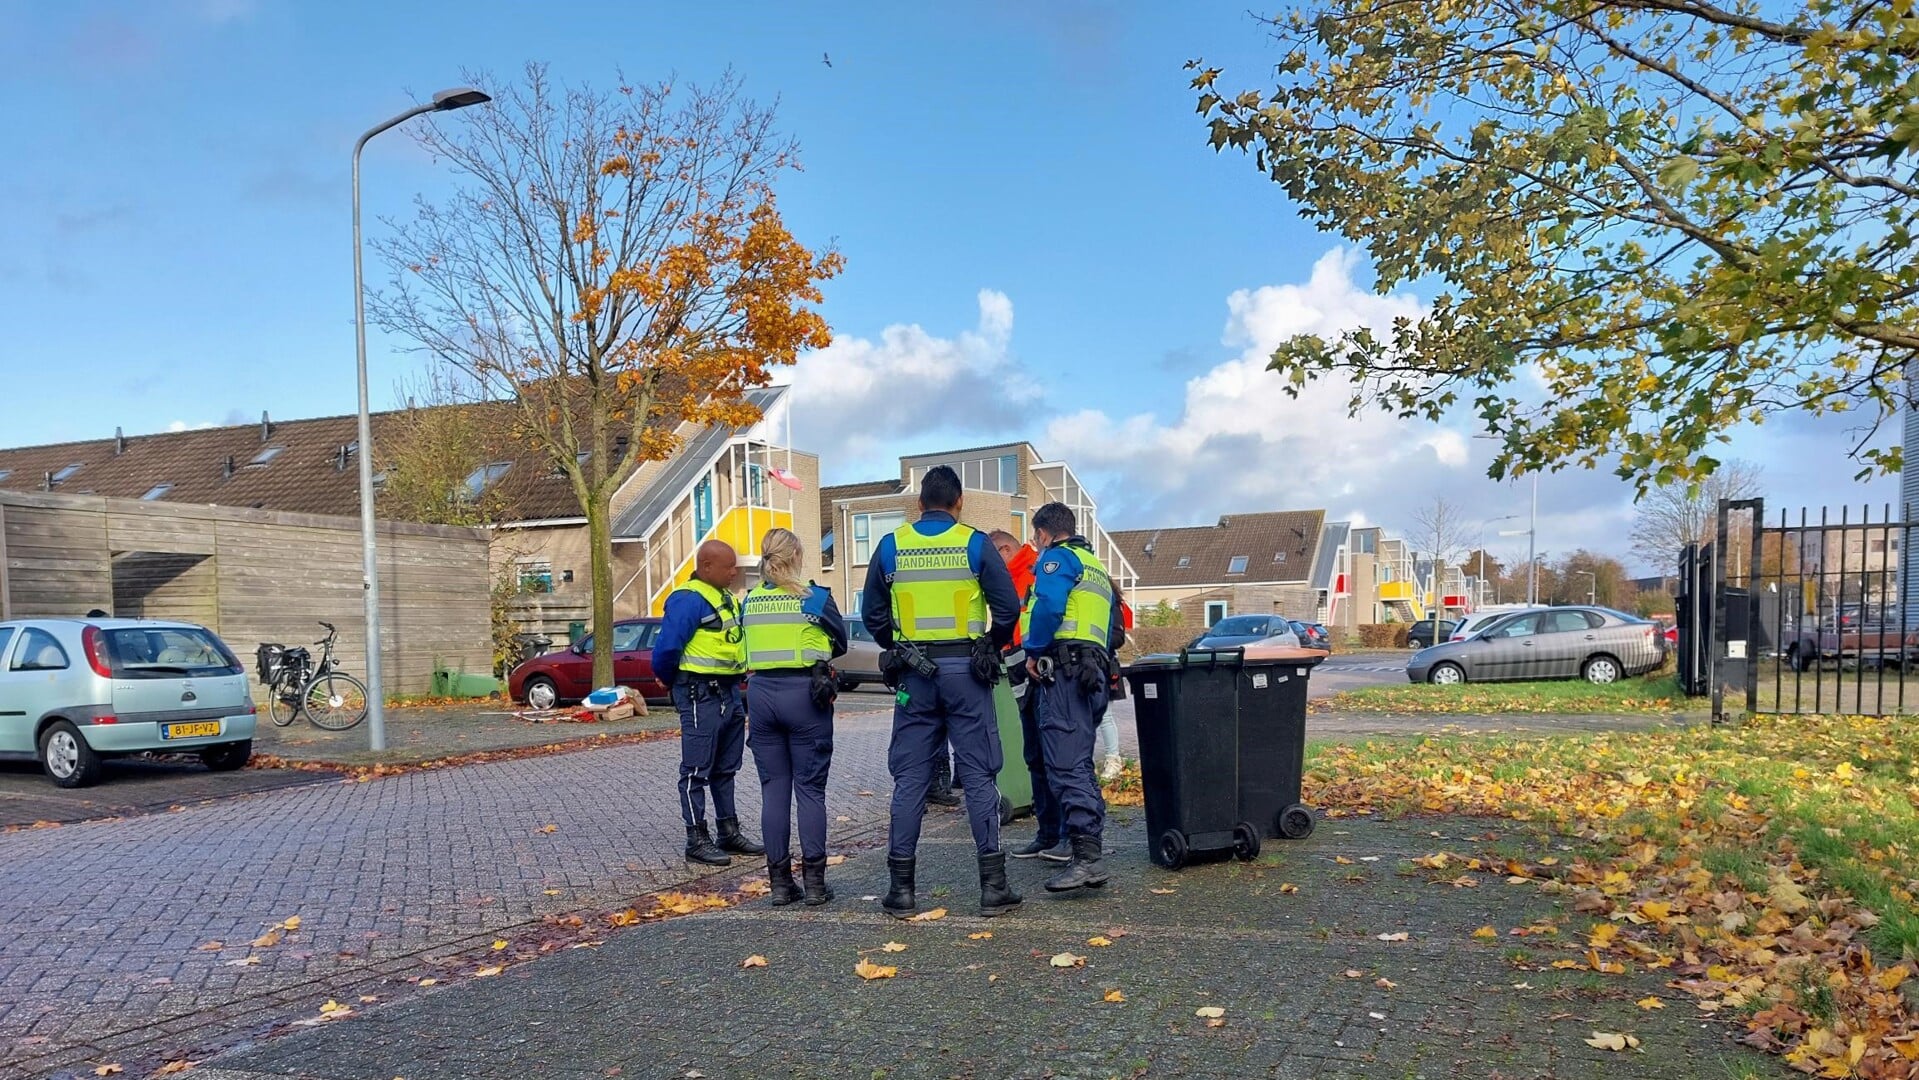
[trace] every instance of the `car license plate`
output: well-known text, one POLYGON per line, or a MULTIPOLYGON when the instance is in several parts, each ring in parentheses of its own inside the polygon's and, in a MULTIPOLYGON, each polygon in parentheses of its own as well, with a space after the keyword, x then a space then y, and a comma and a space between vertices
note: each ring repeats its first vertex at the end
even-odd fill
POLYGON ((221 732, 221 725, 218 721, 206 722, 172 723, 163 726, 162 735, 164 739, 173 739, 211 737, 218 736, 221 732))

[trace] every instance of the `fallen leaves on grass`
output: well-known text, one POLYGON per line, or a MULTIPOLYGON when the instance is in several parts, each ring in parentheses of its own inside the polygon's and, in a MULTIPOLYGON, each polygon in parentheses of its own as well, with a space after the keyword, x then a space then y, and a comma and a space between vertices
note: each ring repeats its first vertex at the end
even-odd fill
POLYGON ((744 959, 741 963, 742 969, 751 968, 768 967, 768 960, 764 955, 755 954, 744 959))
POLYGON ((1393 932, 1391 933, 1383 933, 1376 935, 1377 940, 1384 942, 1404 942, 1410 939, 1408 932, 1393 932))
POLYGON ((603 733, 538 745, 466 752, 423 761, 371 764, 322 760, 302 760, 277 755, 255 753, 246 766, 251 769, 272 769, 343 774, 343 782, 357 783, 404 774, 570 753, 586 749, 679 737, 678 728, 655 731, 603 733))
POLYGON ((1282 895, 1292 895, 1299 893, 1299 888, 1296 884, 1288 882, 1281 884, 1279 890, 1282 895))
POLYGON ((1648 996, 1637 1001, 1636 1004, 1641 1010, 1652 1010, 1663 1009, 1665 1006, 1663 1001, 1656 996, 1648 996))
POLYGON ((993 936, 992 931, 979 931, 968 935, 969 939, 974 940, 990 940, 993 936))
POLYGON ((1384 990, 1391 990, 1396 989, 1398 984, 1386 978, 1382 977, 1375 980, 1375 986, 1384 990))
POLYGON ((1113 940, 1103 936, 1095 936, 1087 940, 1088 945, 1094 947, 1109 947, 1113 945, 1113 940))
POLYGON ((948 912, 946 908, 941 907, 919 913, 911 917, 908 921, 913 922, 931 922, 943 919, 947 916, 948 912))
POLYGON ((1155 895, 1172 895, 1176 893, 1178 889, 1172 888, 1152 888, 1148 891, 1155 895))
POLYGON ((1343 973, 1344 977, 1351 979, 1358 979, 1364 977, 1365 972, 1359 969, 1346 969, 1343 973))
POLYGON ((499 965, 488 965, 480 968, 474 972, 474 978, 483 978, 496 976, 502 973, 503 967, 499 965))
POLYGON ((1594 1031, 1592 1037, 1584 1040, 1585 1044, 1600 1049, 1616 1052, 1624 1051, 1630 1049, 1637 1051, 1640 1047, 1640 1039, 1630 1034, 1594 1031))
POLYGON ((1102 1000, 1108 1003, 1124 1003, 1127 999, 1123 992, 1118 989, 1113 989, 1106 992, 1102 1000))
POLYGON ((892 966, 884 966, 876 964, 863 957, 856 965, 854 970, 861 978, 870 981, 880 979, 889 979, 897 976, 897 968, 892 966))
POLYGON ((1205 1006, 1196 1009, 1195 1016, 1206 1021, 1206 1026, 1210 1028, 1224 1027, 1225 1008, 1216 1006, 1205 1006))
POLYGON ((1051 956, 1049 963, 1053 968, 1070 968, 1084 966, 1087 962, 1087 958, 1067 952, 1062 952, 1051 956))
POLYGON ((1827 1076, 1904 1077, 1919 1061, 1919 1023, 1901 985, 1910 976, 1890 962, 1919 951, 1919 856, 1911 837, 1919 834, 1919 725, 1910 719, 1758 716, 1732 726, 1549 737, 1455 735, 1404 742, 1332 746, 1316 752, 1304 795, 1332 817, 1381 812, 1495 816, 1530 822, 1590 843, 1576 854, 1531 858, 1485 857, 1478 872, 1460 852, 1438 852, 1416 862, 1439 883, 1460 884, 1460 870, 1541 889, 1591 926, 1557 936, 1550 926, 1513 928, 1511 935, 1576 941, 1581 955, 1550 966, 1609 974, 1664 970, 1669 985, 1694 997, 1701 1009, 1744 1028, 1743 1043, 1783 1057, 1795 1069, 1827 1076))
POLYGON ((1485 925, 1475 930, 1472 935, 1475 939, 1490 940, 1496 940, 1499 936, 1498 931, 1490 925, 1485 925))

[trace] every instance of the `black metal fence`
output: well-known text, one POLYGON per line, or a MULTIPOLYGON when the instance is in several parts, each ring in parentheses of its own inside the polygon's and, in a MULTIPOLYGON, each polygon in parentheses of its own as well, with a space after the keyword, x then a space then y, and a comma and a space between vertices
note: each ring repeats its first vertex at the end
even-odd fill
POLYGON ((1723 691, 1744 692, 1748 711, 1764 713, 1890 715, 1919 708, 1919 675, 1907 686, 1909 670, 1919 666, 1919 609, 1908 614, 1904 588, 1904 555, 1911 539, 1912 523, 1890 505, 1796 510, 1767 515, 1759 499, 1722 502, 1717 539, 1694 556, 1693 572, 1705 569, 1713 579, 1713 635, 1703 667, 1714 698, 1714 716, 1721 717, 1723 691))

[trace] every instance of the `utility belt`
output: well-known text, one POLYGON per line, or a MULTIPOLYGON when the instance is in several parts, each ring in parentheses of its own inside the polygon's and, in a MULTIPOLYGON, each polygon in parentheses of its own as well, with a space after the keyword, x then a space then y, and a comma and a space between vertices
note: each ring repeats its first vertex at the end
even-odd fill
POLYGON ((737 690, 743 680, 744 675, 690 675, 682 671, 676 679, 676 684, 685 686, 692 700, 697 701, 721 698, 729 691, 737 690))
POLYGON ((974 679, 987 687, 995 686, 1003 676, 998 650, 987 636, 971 640, 920 643, 897 637, 893 647, 881 655, 881 677, 889 688, 898 689, 900 679, 905 672, 911 671, 926 679, 938 678, 939 669, 934 662, 939 659, 967 659, 974 679))
POLYGON ((977 647, 970 641, 952 641, 948 642, 913 643, 913 647, 920 653, 930 659, 957 658, 970 658, 977 647))
POLYGON ((1110 653, 1105 649, 1090 643, 1066 641, 1055 643, 1036 659, 1040 682, 1050 685, 1064 678, 1076 683, 1081 691, 1090 696, 1109 688, 1114 666, 1110 653))

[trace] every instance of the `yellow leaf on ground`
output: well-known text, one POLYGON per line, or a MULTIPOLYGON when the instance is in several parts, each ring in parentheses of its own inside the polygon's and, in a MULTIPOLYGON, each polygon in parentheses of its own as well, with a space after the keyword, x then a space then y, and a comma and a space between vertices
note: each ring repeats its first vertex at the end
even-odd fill
POLYGON ((905 944, 897 942, 887 942, 882 947, 883 951, 890 953, 895 953, 905 951, 907 947, 905 944))
POLYGON ((1119 989, 1114 989, 1107 992, 1103 997, 1103 1001, 1110 1003, 1121 1003, 1127 1000, 1124 994, 1119 989))
POLYGON ((350 1006, 345 1005, 335 1000, 330 999, 322 1005, 320 1011, 323 1016, 334 1017, 349 1014, 353 1011, 350 1006))
POLYGON ((1219 1028, 1225 1026, 1225 1020, 1222 1018, 1214 1018, 1206 1020, 1207 1028, 1219 1028))
POLYGON ((1381 977, 1375 981, 1375 986, 1381 989, 1388 990, 1392 990, 1397 988, 1397 984, 1387 978, 1381 977))
POLYGON ((93 1071, 95 1076, 108 1076, 118 1074, 124 1071, 122 1066, 117 1063, 110 1063, 96 1067, 93 1071))
POLYGON ((1618 924, 1603 923, 1593 927, 1590 933, 1589 940, 1590 944, 1597 948, 1608 948, 1619 932, 1618 924))
POLYGON ((1664 1009, 1664 1002, 1659 998, 1655 996, 1649 996, 1636 1002, 1637 1006, 1644 1010, 1664 1009))
POLYGON ((544 834, 551 834, 557 831, 557 824, 545 824, 539 831, 544 834))
POLYGON ((1843 782, 1849 782, 1855 777, 1856 772, 1850 762, 1840 762, 1833 771, 1833 776, 1843 782))
POLYGON ((1148 891, 1155 895, 1173 895, 1177 890, 1173 888, 1152 888, 1148 891))
POLYGON ((1295 883, 1283 883, 1280 887, 1281 894, 1286 895, 1298 894, 1299 888, 1295 883))
POLYGON ((1343 973, 1344 977, 1351 979, 1355 979, 1362 978, 1365 973, 1358 969, 1346 969, 1343 973))
POLYGON ((1087 944, 1094 947, 1110 947, 1113 943, 1111 940, 1103 936, 1095 936, 1088 939, 1087 944))
POLYGON ((498 965, 484 966, 474 973, 474 977, 489 977, 496 976, 503 971, 503 967, 498 965))
POLYGON ((187 1060, 176 1060, 165 1063, 155 1071, 154 1076, 169 1076, 184 1073, 193 1069, 199 1062, 187 1060))
POLYGON ((287 917, 277 928, 290 932, 299 930, 302 924, 302 917, 298 915, 287 917))
POLYGON ((1069 968, 1083 966, 1086 962, 1086 957, 1078 956, 1069 952, 1062 952, 1051 957, 1049 962, 1052 967, 1059 968, 1069 968))
POLYGON ((1909 969, 1904 964, 1876 973, 1873 977, 1873 982, 1880 989, 1889 991, 1895 989, 1903 983, 1910 975, 1909 969))
POLYGON ((1378 940, 1385 942, 1401 942, 1409 940, 1409 934, 1406 932, 1396 932, 1394 933, 1383 933, 1376 936, 1378 940))
POLYGON ((222 942, 215 940, 208 942, 196 947, 196 951, 221 951, 224 947, 222 942))
POLYGON ((359 1000, 362 1003, 370 1003, 377 1002, 379 999, 377 995, 360 995, 359 1000))
POLYGON ((968 935, 969 939, 974 940, 987 940, 993 937, 992 931, 979 931, 968 935))
POLYGON ((929 910, 912 916, 909 921, 916 922, 928 922, 941 920, 947 916, 948 910, 942 907, 929 910))
POLYGON ((768 963, 767 958, 762 955, 755 954, 744 959, 741 964, 742 968, 768 967, 768 963))
POLYGON ((507 948, 509 943, 504 939, 496 939, 492 944, 491 948, 495 951, 503 950, 507 948))
POLYGON ((1208 1019, 1217 1019, 1225 1016, 1225 1009, 1217 1006, 1206 1006, 1196 1009, 1195 1014, 1196 1017, 1208 1019))
POLYGON ((1617 1052, 1630 1048, 1637 1050, 1641 1043, 1635 1036, 1628 1034, 1599 1032, 1595 1031, 1592 1038, 1583 1040, 1587 1045, 1600 1049, 1617 1052))
POLYGON ((420 979, 417 985, 422 987, 426 987, 436 985, 438 981, 436 978, 427 977, 420 979))
POLYGON ((255 939, 250 943, 253 947, 262 948, 270 948, 278 945, 282 939, 282 933, 276 929, 268 932, 255 939))
POLYGON ((1335 856, 1334 860, 1336 864, 1343 865, 1352 865, 1353 861, 1350 859, 1343 856, 1335 856))
POLYGON ((831 866, 841 865, 847 860, 847 856, 843 855, 829 855, 826 859, 826 865, 831 866))
POLYGON ((862 978, 869 981, 874 980, 892 978, 897 975, 897 967, 877 965, 866 959, 862 958, 856 965, 855 972, 862 978))
POLYGON ((1768 893, 1770 903, 1786 914, 1797 914, 1806 910, 1810 905, 1810 901, 1798 883, 1784 877, 1774 880, 1768 893))
POLYGON ((1473 932, 1472 937, 1484 940, 1496 940, 1499 936, 1498 931, 1490 925, 1486 925, 1479 928, 1473 932))
POLYGON ((1672 904, 1668 902, 1648 900, 1640 904, 1640 910, 1651 919, 1663 922, 1671 916, 1672 904))

